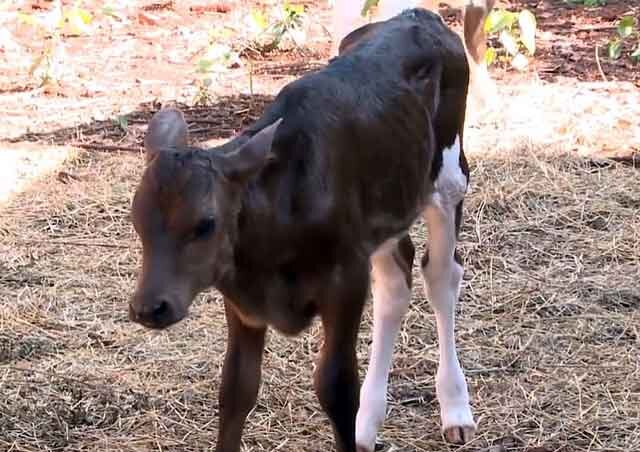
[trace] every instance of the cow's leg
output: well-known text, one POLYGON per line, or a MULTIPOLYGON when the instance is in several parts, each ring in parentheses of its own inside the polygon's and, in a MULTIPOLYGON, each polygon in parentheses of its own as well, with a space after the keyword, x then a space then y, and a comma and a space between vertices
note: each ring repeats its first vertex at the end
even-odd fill
POLYGON ((455 307, 459 296, 463 273, 462 263, 456 252, 457 233, 462 220, 462 202, 467 188, 468 178, 467 172, 462 170, 460 161, 465 162, 462 152, 459 136, 450 148, 444 148, 442 166, 435 182, 435 191, 424 213, 424 218, 429 231, 429 247, 422 260, 422 270, 425 282, 426 294, 435 313, 437 328, 439 351, 439 361, 436 379, 436 391, 441 410, 442 429, 447 440, 456 443, 464 443, 469 441, 475 433, 476 427, 471 410, 467 385, 457 355, 454 327, 455 307))
MULTIPOLYGON (((389 19, 400 13, 406 9, 414 8, 420 6, 429 8, 420 0, 380 0, 377 13, 375 19, 377 21, 384 21, 389 19)), ((428 5, 432 5, 432 1, 427 0, 428 5)))
POLYGON ((228 341, 222 376, 219 398, 220 419, 216 452, 239 452, 243 427, 247 416, 255 404, 259 388, 261 372, 261 365, 265 339, 266 328, 254 328, 244 325, 229 303, 225 300, 225 311, 228 328, 228 341))
MULTIPOLYGON (((369 20, 361 15, 366 0, 335 0, 333 6, 332 29, 332 41, 331 56, 337 56, 340 42, 351 32, 367 23, 369 20)), ((434 0, 380 0, 377 8, 377 12, 373 18, 374 21, 384 21, 389 19, 402 12, 403 10, 420 6, 424 6, 424 4, 433 5, 434 0)))
POLYGON ((331 57, 337 56, 340 43, 348 34, 365 23, 364 19, 361 15, 362 8, 364 4, 364 0, 335 0, 332 13, 332 37, 331 57))
POLYGON ((394 343, 410 301, 411 293, 411 275, 414 253, 414 248, 410 238, 408 234, 399 241, 395 240, 386 243, 371 257, 372 271, 373 315, 373 340, 369 366, 360 392, 360 404, 356 424, 356 442, 358 446, 358 452, 373 452, 377 433, 385 418, 388 377, 391 365, 394 343))
POLYGON ((486 36, 484 30, 484 23, 486 18, 492 9, 494 4, 494 0, 466 0, 464 12, 464 36, 467 49, 471 57, 476 64, 481 64, 484 60, 484 55, 486 48, 486 36))
POLYGON ((366 259, 359 259, 358 262, 336 268, 335 284, 330 297, 319 309, 324 332, 324 341, 314 379, 314 386, 322 408, 327 414, 333 427, 337 452, 355 452, 355 424, 359 403, 358 399, 359 387, 356 351, 356 345, 362 312, 367 296, 369 284, 369 271, 366 259))
POLYGON ((495 0, 466 0, 466 4, 464 10, 464 21, 463 28, 465 47, 468 56, 471 75, 472 93, 480 102, 486 105, 493 106, 497 104, 495 84, 489 75, 485 62, 484 57, 486 50, 486 35, 484 31, 484 24, 487 17, 493 7, 495 0))

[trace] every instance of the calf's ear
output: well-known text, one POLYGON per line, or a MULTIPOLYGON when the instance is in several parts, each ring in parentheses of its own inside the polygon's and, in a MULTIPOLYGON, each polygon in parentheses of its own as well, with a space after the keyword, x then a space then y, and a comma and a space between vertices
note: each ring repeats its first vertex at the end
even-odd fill
POLYGON ((347 35, 343 38, 339 45, 339 55, 342 56, 355 46, 366 37, 375 31, 381 24, 380 22, 374 22, 362 26, 352 31, 347 35))
POLYGON ((223 157, 221 163, 221 168, 222 172, 227 179, 238 182, 242 182, 250 177, 260 171, 269 159, 271 149, 276 131, 282 121, 282 117, 252 136, 251 139, 238 148, 223 157))
POLYGON ((163 150, 175 150, 186 146, 188 142, 188 128, 181 111, 175 108, 167 108, 161 110, 154 114, 148 125, 144 140, 145 148, 147 152, 147 163, 154 158, 163 150))

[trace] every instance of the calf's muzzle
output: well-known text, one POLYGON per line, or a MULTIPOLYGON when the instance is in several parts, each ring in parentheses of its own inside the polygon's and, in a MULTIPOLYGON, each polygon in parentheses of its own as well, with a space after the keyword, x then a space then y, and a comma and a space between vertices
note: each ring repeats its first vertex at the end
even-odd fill
POLYGON ((129 305, 129 319, 148 328, 157 329, 162 329, 170 326, 178 322, 184 318, 185 314, 181 308, 180 310, 180 305, 166 296, 158 296, 136 293, 131 301, 129 305))

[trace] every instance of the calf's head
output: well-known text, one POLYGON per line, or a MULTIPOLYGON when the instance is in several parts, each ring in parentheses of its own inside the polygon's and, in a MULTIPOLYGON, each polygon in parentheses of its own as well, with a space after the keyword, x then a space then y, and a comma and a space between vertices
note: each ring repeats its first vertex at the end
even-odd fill
POLYGON ((133 199, 131 215, 134 227, 142 243, 143 261, 135 293, 130 302, 129 311, 130 319, 150 328, 164 328, 184 318, 193 299, 201 291, 233 272, 233 248, 237 233, 237 219, 243 191, 248 179, 259 171, 268 159, 274 135, 281 119, 246 140, 235 149, 222 151, 218 149, 203 150, 188 146, 187 126, 181 112, 175 109, 164 109, 155 114, 149 124, 145 140, 147 155, 147 166, 133 199))

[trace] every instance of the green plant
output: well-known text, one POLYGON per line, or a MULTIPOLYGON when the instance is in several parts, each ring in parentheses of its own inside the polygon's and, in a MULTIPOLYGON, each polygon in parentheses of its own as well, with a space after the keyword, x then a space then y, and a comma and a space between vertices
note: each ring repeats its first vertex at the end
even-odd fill
MULTIPOLYGON (((244 20, 246 35, 242 36, 241 44, 233 46, 229 43, 234 36, 239 34, 238 30, 227 27, 220 27, 213 30, 209 35, 209 42, 204 54, 197 62, 195 70, 197 75, 196 84, 197 90, 194 100, 194 104, 207 104, 211 102, 212 96, 210 89, 216 77, 231 68, 241 66, 242 62, 240 56, 247 50, 264 53, 280 48, 285 39, 290 39, 296 45, 301 45, 305 38, 303 23, 304 17, 304 7, 283 2, 267 14, 261 10, 254 9, 244 20)), ((249 63, 249 75, 250 91, 252 91, 253 74, 250 61, 249 63)))
POLYGON ((372 8, 377 6, 379 2, 379 0, 366 0, 361 11, 362 18, 363 17, 367 17, 369 13, 372 8))
POLYGON ((630 51, 629 56, 634 62, 640 62, 640 31, 637 26, 636 19, 632 16, 626 16, 621 18, 616 29, 617 36, 610 40, 608 47, 608 55, 610 59, 617 60, 622 56, 624 52, 625 44, 633 41, 637 42, 634 48, 630 51))
POLYGON ((536 17, 528 10, 524 9, 517 13, 502 9, 494 9, 485 20, 484 29, 489 38, 499 41, 500 47, 489 47, 485 54, 485 63, 489 65, 499 62, 509 63, 518 70, 524 70, 528 65, 528 58, 534 55, 536 48, 535 38, 537 26, 536 17))
POLYGON ((120 115, 113 119, 114 126, 118 127, 125 135, 128 133, 128 119, 126 115, 120 115))
POLYGON ((570 4, 577 5, 581 5, 587 7, 601 7, 606 5, 607 4, 607 0, 565 0, 565 2, 570 4))
POLYGON ((197 90, 194 101, 195 104, 204 105, 208 104, 212 101, 212 96, 209 90, 215 78, 220 74, 224 73, 230 68, 239 66, 241 63, 239 52, 235 51, 230 45, 221 43, 229 41, 234 32, 232 29, 223 26, 213 29, 209 34, 208 44, 203 56, 196 63, 195 71, 196 73, 196 84, 197 90))
POLYGON ((251 35, 249 39, 251 47, 262 52, 268 52, 280 47, 285 39, 289 39, 297 46, 302 45, 306 37, 303 26, 304 14, 304 7, 301 5, 294 5, 284 2, 279 7, 272 10, 268 16, 262 10, 253 10, 247 20, 251 35))
POLYGON ((59 82, 67 68, 63 61, 65 57, 64 42, 64 37, 86 34, 90 31, 89 27, 93 19, 90 13, 80 7, 82 2, 78 1, 71 7, 63 8, 61 2, 58 0, 53 3, 53 9, 45 15, 39 16, 23 13, 17 15, 19 21, 32 27, 34 31, 34 38, 42 44, 34 53, 33 60, 29 70, 29 75, 37 77, 42 85, 59 82))

